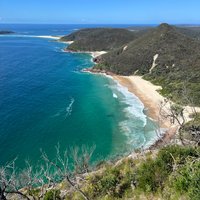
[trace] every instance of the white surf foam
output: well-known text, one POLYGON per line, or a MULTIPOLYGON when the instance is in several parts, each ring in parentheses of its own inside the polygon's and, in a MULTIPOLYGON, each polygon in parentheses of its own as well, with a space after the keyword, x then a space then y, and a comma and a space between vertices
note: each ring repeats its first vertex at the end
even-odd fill
POLYGON ((60 39, 60 36, 54 36, 46 35, 42 35, 40 36, 33 36, 31 37, 41 38, 48 39, 52 39, 56 40, 60 39))
POLYGON ((0 36, 13 37, 21 37, 36 38, 51 39, 56 40, 60 39, 61 36, 57 36, 43 35, 32 35, 18 34, 11 34, 3 35, 3 34, 0 36))
POLYGON ((113 92, 113 97, 116 98, 118 98, 118 96, 114 93, 113 92))
POLYGON ((71 98, 70 102, 66 109, 66 116, 65 114, 66 118, 70 116, 72 112, 72 107, 75 100, 73 99, 75 98, 71 98))
POLYGON ((125 107, 123 111, 125 114, 125 120, 121 121, 118 125, 122 133, 124 133, 128 139, 127 138, 127 143, 134 146, 134 148, 141 148, 145 149, 149 147, 155 143, 162 135, 165 131, 164 129, 160 130, 158 135, 157 128, 156 126, 154 131, 152 127, 152 130, 147 130, 147 134, 146 136, 145 130, 147 123, 148 117, 145 115, 144 110, 145 108, 143 104, 137 96, 130 92, 129 92, 127 88, 121 85, 110 76, 106 75, 107 77, 112 79, 114 83, 109 84, 111 85, 105 85, 111 88, 113 93, 113 97, 116 95, 121 102, 125 104, 125 107))
POLYGON ((162 128, 159 130, 155 130, 151 132, 152 137, 150 138, 145 142, 144 149, 146 149, 155 144, 156 142, 157 141, 162 138, 162 137, 165 133, 167 130, 168 129, 162 128))
POLYGON ((120 96, 120 101, 127 105, 126 106, 124 109, 124 113, 125 112, 127 118, 130 119, 134 117, 135 118, 140 119, 143 123, 143 128, 146 124, 146 116, 143 111, 144 111, 144 106, 142 102, 140 101, 138 97, 133 94, 134 93, 129 92, 127 88, 119 84, 117 81, 113 80, 115 82, 114 84, 110 86, 113 91, 114 89, 114 93, 118 96, 120 96))

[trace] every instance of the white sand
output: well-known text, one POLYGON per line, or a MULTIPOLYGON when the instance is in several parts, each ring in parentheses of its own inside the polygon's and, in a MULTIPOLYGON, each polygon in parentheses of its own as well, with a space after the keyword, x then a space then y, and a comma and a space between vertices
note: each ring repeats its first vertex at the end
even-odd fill
POLYGON ((132 83, 132 84, 136 85, 137 89, 148 99, 152 101, 151 102, 157 105, 158 105, 162 102, 163 102, 165 98, 157 92, 159 90, 163 88, 160 86, 153 85, 151 82, 145 80, 140 76, 129 76, 128 78, 132 83))
POLYGON ((60 41, 60 42, 68 44, 71 44, 75 41, 60 41))
POLYGON ((44 38, 49 39, 58 40, 60 42, 68 44, 71 44, 75 41, 61 41, 59 40, 63 37, 61 36, 33 36, 39 38, 44 38))
POLYGON ((62 37, 60 36, 36 36, 34 37, 42 38, 53 39, 58 40, 62 37))
MULTIPOLYGON (((157 121, 158 121, 159 115, 159 109, 162 102, 164 102, 164 100, 165 98, 156 91, 162 88, 160 86, 156 86, 149 82, 143 79, 139 76, 113 76, 113 78, 120 82, 119 83, 128 88, 128 90, 136 95, 143 103, 146 109, 147 107, 148 111, 148 115, 153 119, 157 121)), ((168 126, 167 124, 165 127, 168 126)))
MULTIPOLYGON (((150 117, 157 121, 159 120, 160 121, 160 109, 161 103, 164 103, 166 98, 159 94, 158 90, 163 88, 159 87, 161 86, 156 86, 154 85, 150 82, 145 80, 140 76, 115 76, 114 74, 113 78, 117 80, 123 85, 129 89, 129 91, 134 93, 143 103, 146 108, 148 108, 148 113, 150 117)), ((194 108, 189 106, 185 106, 184 109, 184 116, 186 121, 190 121, 191 120, 190 115, 194 113, 194 108)), ((169 120, 164 119, 166 120, 161 121, 161 126, 170 128, 173 126, 172 125, 169 120)), ((169 113, 170 105, 170 103, 174 103, 170 101, 164 106, 163 110, 165 113, 169 113)), ((195 107, 196 112, 200 112, 200 108, 199 107, 195 107)))
POLYGON ((105 51, 96 51, 92 52, 88 52, 92 55, 93 58, 99 57, 98 56, 108 53, 105 51))
MULTIPOLYGON (((148 110, 147 115, 159 123, 160 128, 167 128, 167 130, 163 136, 162 140, 158 140, 155 144, 155 146, 163 145, 164 144, 170 142, 170 141, 178 131, 179 127, 178 123, 174 124, 172 124, 169 118, 164 118, 160 117, 160 104, 165 101, 165 98, 156 91, 162 88, 160 86, 156 86, 151 83, 150 82, 145 80, 140 76, 122 76, 112 75, 112 77, 116 80, 122 85, 128 88, 129 91, 133 93, 142 101, 144 105, 148 110)), ((184 114, 185 120, 186 122, 191 120, 190 115, 194 113, 194 108, 190 107, 191 106, 186 106, 184 109, 184 114)), ((170 103, 174 103, 169 101, 162 110, 166 113, 169 113, 170 103)), ((199 107, 195 107, 196 112, 200 112, 200 108, 199 107)))

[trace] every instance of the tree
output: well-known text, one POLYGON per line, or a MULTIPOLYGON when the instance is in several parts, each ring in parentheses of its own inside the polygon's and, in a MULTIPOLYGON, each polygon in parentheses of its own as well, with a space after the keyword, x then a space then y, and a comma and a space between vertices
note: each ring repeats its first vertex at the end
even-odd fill
MULTIPOLYGON (((177 126, 178 128, 178 135, 180 140, 183 145, 189 144, 194 141, 186 139, 184 136, 185 131, 188 124, 188 118, 189 120, 188 116, 193 118, 193 119, 189 121, 189 122, 191 125, 190 130, 186 130, 189 135, 192 131, 192 134, 190 135, 194 135, 194 140, 196 137, 196 141, 198 144, 199 140, 198 140, 200 133, 199 128, 194 128, 193 123, 194 122, 196 122, 199 115, 195 107, 191 106, 184 107, 178 104, 174 103, 169 100, 165 99, 165 101, 161 103, 160 108, 159 114, 162 120, 169 120, 171 126, 177 126)), ((184 97, 189 101, 190 98, 184 97)), ((199 127, 200 125, 200 124, 198 125, 199 127)))
POLYGON ((76 176, 82 174, 87 173, 89 169, 89 163, 95 148, 94 146, 90 148, 85 147, 87 146, 82 146, 82 148, 77 147, 71 148, 69 154, 67 150, 66 149, 62 155, 60 152, 60 148, 59 144, 56 148, 56 158, 53 160, 48 157, 46 153, 42 152, 42 157, 46 164, 53 167, 54 174, 53 177, 47 176, 49 180, 49 184, 51 181, 52 183, 56 182, 67 181, 70 185, 71 186, 82 195, 84 199, 89 200, 89 199, 86 194, 82 191, 76 181, 76 176), (70 156, 72 159, 72 163, 70 166, 69 161, 70 156))
POLYGON ((47 194, 53 196, 54 200, 58 196, 58 192, 56 188, 57 184, 63 181, 67 181, 71 187, 82 195, 84 199, 89 200, 86 194, 80 189, 78 179, 77 177, 84 179, 84 174, 89 172, 90 161, 95 148, 93 145, 91 148, 85 146, 72 148, 71 147, 69 151, 65 150, 62 154, 60 151, 60 147, 59 144, 56 148, 56 156, 54 159, 50 159, 45 152, 41 152, 42 164, 34 167, 27 160, 25 169, 21 170, 16 170, 15 163, 16 159, 11 162, 0 168, 0 200, 7 200, 7 196, 16 194, 20 196, 20 200, 22 198, 29 200, 43 199, 47 194))
POLYGON ((14 194, 19 195, 24 198, 28 200, 30 200, 30 198, 25 194, 21 191, 20 190, 20 186, 25 186, 20 184, 22 183, 18 180, 17 175, 15 164, 16 159, 11 162, 7 164, 3 167, 0 168, 0 199, 5 200, 7 200, 7 195, 10 194, 14 194))

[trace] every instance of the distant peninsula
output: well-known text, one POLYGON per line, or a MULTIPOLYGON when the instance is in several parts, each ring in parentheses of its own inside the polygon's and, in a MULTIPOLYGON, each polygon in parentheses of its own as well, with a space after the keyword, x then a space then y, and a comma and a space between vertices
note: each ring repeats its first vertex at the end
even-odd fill
POLYGON ((181 97, 183 86, 187 88, 187 92, 193 98, 193 105, 200 106, 200 81, 200 44, 199 40, 200 36, 200 27, 178 27, 163 23, 156 27, 150 27, 138 28, 130 27, 126 29, 108 28, 97 28, 83 29, 61 38, 60 41, 75 41, 66 48, 67 51, 78 52, 103 51, 108 53, 98 56, 94 60, 97 64, 93 68, 96 72, 103 71, 110 72, 119 75, 123 75, 127 76, 132 75, 139 75, 157 85, 163 87, 160 91, 161 94, 176 102, 186 105, 188 104, 187 100, 181 97))
POLYGON ((15 32, 12 31, 0 30, 0 35, 9 34, 13 34, 15 32))
POLYGON ((130 31, 125 29, 115 28, 86 28, 88 29, 83 29, 69 35, 60 38, 61 41, 75 41, 70 45, 69 45, 67 49, 73 51, 104 51, 113 50, 120 47, 126 43, 130 42, 136 38, 136 34, 130 31))

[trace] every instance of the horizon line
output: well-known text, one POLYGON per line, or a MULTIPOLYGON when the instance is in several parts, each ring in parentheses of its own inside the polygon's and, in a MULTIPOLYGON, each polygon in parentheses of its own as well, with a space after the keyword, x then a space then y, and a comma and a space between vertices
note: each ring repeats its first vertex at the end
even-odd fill
POLYGON ((172 25, 200 25, 200 23, 170 23, 166 22, 154 23, 29 23, 7 22, 0 22, 0 25, 6 24, 15 25, 21 25, 19 24, 24 25, 158 25, 164 23, 166 23, 172 25))

